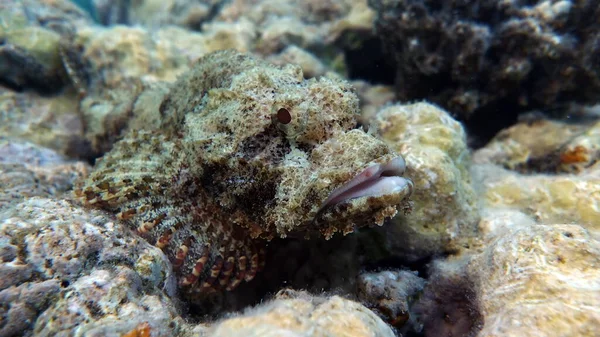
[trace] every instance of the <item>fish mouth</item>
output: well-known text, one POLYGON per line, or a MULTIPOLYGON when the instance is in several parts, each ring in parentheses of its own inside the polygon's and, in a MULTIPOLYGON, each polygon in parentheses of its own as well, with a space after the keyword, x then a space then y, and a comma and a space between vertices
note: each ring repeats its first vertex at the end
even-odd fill
POLYGON ((353 178, 341 186, 332 191, 328 197, 321 205, 321 209, 343 202, 353 199, 365 197, 379 197, 389 195, 402 195, 402 199, 408 198, 412 193, 414 186, 413 182, 409 179, 402 176, 406 169, 406 165, 405 161, 400 155, 385 163, 375 164, 365 169, 353 178))

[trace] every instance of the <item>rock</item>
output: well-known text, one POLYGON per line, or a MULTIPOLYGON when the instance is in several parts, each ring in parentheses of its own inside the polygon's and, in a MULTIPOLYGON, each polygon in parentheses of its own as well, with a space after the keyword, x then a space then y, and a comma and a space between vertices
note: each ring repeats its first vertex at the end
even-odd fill
POLYGON ((360 121, 365 127, 369 127, 369 121, 373 119, 377 112, 387 105, 389 105, 393 103, 395 96, 392 86, 371 84, 371 83, 361 80, 354 80, 351 84, 355 87, 360 100, 361 110, 362 115, 360 121))
POLYGON ((75 158, 89 158, 91 154, 90 146, 84 135, 85 122, 79 112, 78 99, 71 95, 57 96, 41 96, 34 92, 17 92, 0 87, 0 108, 3 112, 0 116, 0 132, 7 137, 22 139, 54 150, 65 156, 75 158))
POLYGON ((141 324, 146 324, 154 336, 172 336, 177 335, 184 324, 175 307, 169 298, 159 293, 153 294, 144 293, 144 281, 130 268, 119 266, 111 268, 103 268, 94 270, 88 275, 81 277, 74 282, 54 304, 40 316, 34 328, 35 336, 47 336, 70 335, 76 332, 87 336, 121 336, 136 328, 141 324))
POLYGON ((199 30, 203 22, 210 20, 223 4, 224 0, 192 1, 170 0, 169 1, 151 0, 136 2, 117 0, 93 0, 92 3, 99 21, 106 26, 118 24, 137 26, 156 27, 168 25, 175 25, 185 27, 188 29, 199 30))
POLYGON ((292 45, 287 47, 280 53, 268 58, 269 62, 278 65, 283 66, 290 63, 298 65, 302 68, 305 78, 309 78, 323 76, 327 71, 326 66, 314 55, 296 46, 292 45))

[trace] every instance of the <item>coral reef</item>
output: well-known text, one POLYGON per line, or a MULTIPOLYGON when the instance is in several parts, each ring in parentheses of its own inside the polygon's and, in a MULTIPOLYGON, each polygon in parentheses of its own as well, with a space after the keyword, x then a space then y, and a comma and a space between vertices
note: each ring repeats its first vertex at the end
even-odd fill
POLYGON ((549 175, 522 175, 491 165, 478 165, 473 168, 475 179, 481 181, 480 190, 485 204, 492 207, 516 209, 525 213, 542 222, 551 223, 558 221, 579 223, 592 231, 598 231, 600 227, 600 212, 598 206, 600 202, 600 179, 598 170, 578 175, 553 176, 549 175))
MULTIPOLYGON (((200 32, 212 41, 219 43, 226 40, 230 47, 242 51, 251 51, 267 57, 287 50, 288 57, 293 55, 313 53, 327 66, 343 72, 347 70, 344 64, 349 50, 354 49, 367 51, 371 48, 361 48, 364 40, 370 38, 375 14, 373 10, 367 6, 367 1, 336 0, 320 1, 291 0, 279 1, 268 0, 264 1, 244 0, 229 1, 215 0, 199 2, 194 0, 160 1, 151 0, 136 2, 105 0, 95 2, 95 7, 101 22, 122 23, 138 25, 152 29, 175 25, 200 32)), ((303 69, 309 77, 312 72, 308 69, 303 69)))
POLYGON ((574 102, 593 103, 600 100, 600 78, 598 70, 598 61, 600 57, 600 25, 597 18, 600 13, 600 4, 594 1, 483 1, 453 2, 442 6, 438 1, 422 0, 370 0, 370 4, 377 10, 376 29, 396 67, 396 90, 399 100, 425 99, 441 105, 465 121, 473 134, 490 137, 497 131, 515 122, 517 114, 534 109, 541 109, 548 113, 561 113, 561 106, 574 102))
POLYGON ((67 0, 0 1, 0 332, 0 336, 108 336, 121 337, 316 336, 595 336, 600 322, 600 267, 600 107, 582 106, 599 99, 599 2, 562 0, 439 2, 428 0, 179 0, 157 1, 88 0, 89 15, 67 0))
POLYGON ((319 235, 328 238, 337 232, 350 233, 358 226, 379 224, 407 207, 407 199, 412 192, 412 182, 402 177, 405 161, 382 142, 355 127, 359 101, 347 82, 330 78, 305 81, 298 66, 275 67, 244 54, 228 51, 207 55, 198 62, 194 69, 175 83, 160 105, 160 109, 147 111, 140 118, 156 120, 158 125, 146 125, 143 130, 133 130, 97 163, 91 175, 74 193, 85 205, 110 210, 150 242, 165 250, 178 274, 180 286, 194 298, 218 290, 236 288, 241 282, 252 280, 261 266, 264 241, 275 237, 319 235))
POLYGON ((572 139, 585 132, 588 127, 581 124, 542 119, 519 123, 501 131, 487 144, 473 153, 473 162, 477 164, 497 164, 507 169, 526 173, 555 173, 560 171, 560 165, 561 149, 572 139))
POLYGON ((155 90, 151 95, 161 95, 160 91, 165 83, 174 81, 179 75, 188 70, 197 59, 208 52, 234 47, 243 50, 244 41, 227 43, 218 31, 214 35, 189 32, 179 28, 171 27, 149 31, 142 28, 119 26, 109 28, 90 25, 80 25, 70 28, 68 33, 59 33, 26 21, 24 12, 13 8, 0 13, 8 17, 3 22, 0 38, 5 35, 6 44, 1 48, 7 48, 20 43, 21 49, 29 55, 23 62, 44 62, 48 65, 32 66, 6 64, 6 71, 26 71, 32 74, 6 75, 3 81, 0 69, 0 80, 14 87, 17 80, 20 88, 38 88, 39 84, 27 82, 26 77, 31 75, 34 80, 51 87, 53 91, 66 90, 63 95, 41 96, 32 91, 18 92, 0 88, 0 105, 6 113, 0 114, 1 129, 6 135, 20 137, 57 150, 66 155, 90 160, 99 156, 111 148, 113 143, 120 138, 136 110, 153 108, 142 96, 144 91, 155 90), (47 72, 54 74, 53 80, 48 80, 47 72), (36 35, 43 43, 31 38, 36 35), (40 61, 35 61, 34 55, 39 55, 40 61), (25 42, 15 41, 20 36, 25 42))
POLYGON ((415 191, 411 199, 414 204, 413 211, 409 216, 399 215, 391 220, 389 225, 378 229, 389 253, 406 261, 415 261, 426 258, 432 255, 455 250, 468 243, 468 238, 474 237, 478 218, 478 210, 475 193, 471 185, 470 169, 470 155, 466 145, 466 136, 461 124, 454 120, 448 113, 434 105, 426 103, 417 103, 404 105, 391 105, 378 112, 372 121, 370 129, 405 158, 407 163, 407 175, 415 184, 415 191))

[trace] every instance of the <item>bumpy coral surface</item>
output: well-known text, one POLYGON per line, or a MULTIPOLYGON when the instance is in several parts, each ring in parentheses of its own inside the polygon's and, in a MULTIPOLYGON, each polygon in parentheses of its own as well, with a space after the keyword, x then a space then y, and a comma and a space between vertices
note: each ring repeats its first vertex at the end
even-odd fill
POLYGON ((396 88, 399 100, 426 99, 439 104, 466 120, 471 120, 474 134, 489 134, 513 123, 517 113, 537 108, 547 111, 573 101, 591 103, 600 101, 600 78, 598 70, 598 60, 600 56, 600 25, 597 19, 600 12, 598 1, 454 1, 442 6, 439 1, 423 0, 371 0, 370 4, 377 9, 378 15, 376 22, 377 35, 382 38, 396 65, 396 88))
POLYGON ((540 119, 535 121, 518 123, 498 133, 488 144, 474 152, 473 159, 475 164, 492 163, 502 166, 506 169, 529 173, 533 172, 538 173, 542 172, 553 173, 561 170, 561 156, 565 161, 565 165, 580 164, 589 151, 584 148, 579 151, 580 157, 574 153, 561 155, 561 151, 572 139, 585 133, 589 126, 558 121, 540 119))
POLYGON ((485 222, 493 222, 495 226, 487 228, 493 231, 480 253, 474 254, 461 261, 449 261, 436 264, 425 299, 431 303, 422 302, 427 308, 429 314, 425 320, 425 336, 471 335, 484 336, 596 336, 600 317, 600 299, 597 295, 600 290, 598 267, 600 263, 600 244, 583 227, 576 225, 545 225, 533 224, 522 215, 497 212, 488 212, 485 222), (474 318, 483 316, 484 320, 474 318))
POLYGON ((597 233, 600 229, 600 158, 600 122, 590 125, 586 123, 565 125, 559 122, 539 121, 533 123, 519 124, 504 131, 488 145, 474 153, 475 164, 472 171, 485 205, 493 207, 518 210, 544 223, 571 222, 580 224, 593 233, 597 233), (506 168, 517 168, 527 174, 511 171, 506 168))
POLYGON ((470 160, 464 128, 446 112, 433 104, 423 103, 402 105, 391 105, 381 110, 373 119, 371 128, 406 159, 408 168, 406 173, 414 182, 416 187, 412 200, 414 204, 414 212, 408 216, 399 215, 390 221, 390 225, 376 230, 383 234, 383 239, 391 254, 409 261, 416 261, 432 255, 455 250, 467 242, 461 242, 475 235, 478 216, 478 207, 469 172, 470 160))
POLYGON ((500 207, 520 210, 540 221, 549 222, 563 221, 578 223, 593 231, 600 231, 600 171, 596 170, 578 175, 570 175, 554 176, 541 174, 537 175, 523 175, 505 170, 496 166, 488 165, 479 165, 474 167, 473 171, 478 180, 482 181, 481 188, 482 196, 485 204, 494 207, 500 207))
POLYGON ((168 297, 174 295, 176 283, 168 261, 161 251, 128 232, 123 226, 111 222, 104 213, 75 206, 64 200, 56 200, 40 197, 31 197, 0 212, 0 248, 2 261, 0 269, 0 336, 56 336, 62 334, 72 335, 76 330, 96 336, 105 336, 108 330, 115 335, 126 332, 142 320, 150 322, 157 335, 172 337, 181 321, 176 318, 175 307, 168 297))
POLYGON ((329 238, 336 232, 351 233, 358 225, 379 224, 408 206, 407 199, 412 191, 412 182, 402 177, 405 161, 385 144, 356 127, 358 100, 348 83, 330 78, 304 81, 301 69, 296 66, 275 67, 246 55, 231 51, 213 53, 201 59, 195 68, 176 82, 158 109, 148 111, 141 118, 155 121, 141 130, 134 129, 98 162, 93 173, 75 193, 87 205, 111 211, 143 237, 166 252, 179 276, 179 283, 185 291, 196 294, 237 287, 242 280, 251 280, 261 267, 261 254, 264 243, 274 237, 319 235, 329 238))
POLYGON ((284 290, 277 295, 275 300, 247 311, 241 316, 228 319, 218 323, 210 329, 208 335, 212 337, 246 336, 253 337, 281 336, 300 337, 308 336, 325 337, 391 337, 395 335, 387 324, 361 304, 336 296, 328 297, 318 297, 312 296, 307 293, 284 290))
POLYGON ((600 323, 600 284, 598 272, 600 265, 600 243, 591 237, 585 229, 576 225, 535 225, 528 228, 499 236, 481 255, 474 257, 468 268, 479 275, 477 279, 479 296, 487 321, 479 335, 486 336, 502 335, 507 336, 554 336, 559 335, 594 336, 598 333, 597 328, 600 323))
POLYGON ((12 205, 20 202, 24 199, 32 196, 55 197, 60 197, 70 192, 76 180, 87 174, 89 166, 80 162, 70 162, 55 152, 26 142, 6 139, 0 137, 0 210, 4 210, 12 205))

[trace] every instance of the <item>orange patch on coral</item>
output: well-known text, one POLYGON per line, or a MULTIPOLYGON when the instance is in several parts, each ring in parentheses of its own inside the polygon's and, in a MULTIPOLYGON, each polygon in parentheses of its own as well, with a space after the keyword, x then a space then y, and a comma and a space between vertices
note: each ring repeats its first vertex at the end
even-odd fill
POLYGON ((560 162, 564 164, 568 164, 579 163, 588 161, 588 152, 586 148, 580 145, 579 145, 574 148, 570 150, 563 152, 560 156, 560 162))
POLYGON ((134 329, 127 333, 121 336, 124 337, 149 337, 151 336, 150 332, 151 332, 149 323, 148 322, 145 322, 138 324, 134 329))

